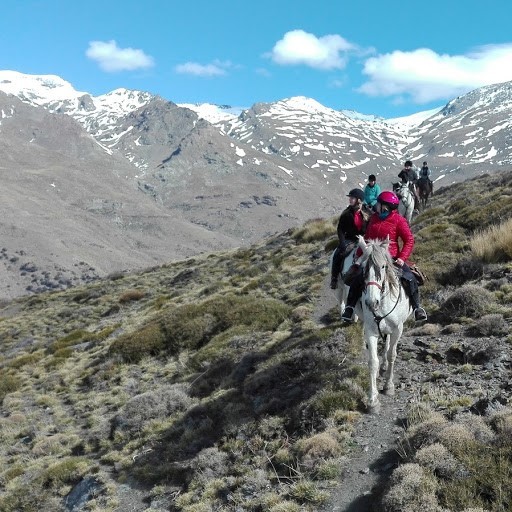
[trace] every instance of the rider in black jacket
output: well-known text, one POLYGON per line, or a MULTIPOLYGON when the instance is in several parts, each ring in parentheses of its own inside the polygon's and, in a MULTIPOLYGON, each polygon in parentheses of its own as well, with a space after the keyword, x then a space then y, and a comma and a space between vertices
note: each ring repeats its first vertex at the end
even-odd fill
POLYGON ((357 235, 364 235, 368 216, 362 209, 362 204, 364 200, 364 192, 360 189, 353 189, 348 193, 349 201, 349 205, 341 214, 338 222, 337 231, 339 244, 334 253, 332 261, 330 288, 336 289, 339 274, 341 270, 347 247, 350 242, 357 242, 357 235))

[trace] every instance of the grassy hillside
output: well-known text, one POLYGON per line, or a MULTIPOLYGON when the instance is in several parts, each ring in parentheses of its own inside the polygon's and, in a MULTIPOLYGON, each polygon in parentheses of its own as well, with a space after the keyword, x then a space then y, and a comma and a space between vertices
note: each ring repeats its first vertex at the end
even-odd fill
MULTIPOLYGON (((332 309, 319 320, 315 315, 318 297, 324 286, 328 256, 335 240, 336 219, 317 219, 298 229, 277 235, 248 249, 212 254, 154 268, 133 275, 117 274, 89 285, 60 292, 35 295, 4 304, 0 312, 0 510, 7 512, 75 510, 105 511, 150 509, 195 512, 215 510, 319 510, 339 477, 341 459, 351 456, 351 433, 364 411, 368 369, 358 361, 362 348, 360 326, 343 326, 333 298, 332 309)), ((413 257, 430 278, 422 290, 423 300, 434 324, 448 326, 457 321, 475 329, 475 316, 491 315, 490 330, 512 318, 512 256, 504 247, 496 257, 471 253, 477 230, 500 224, 512 216, 512 175, 490 175, 437 191, 431 207, 414 220, 417 243, 413 257), (486 288, 481 279, 493 272, 501 276, 486 288)), ((510 470, 510 443, 500 447, 510 470)), ((512 483, 511 474, 505 471, 504 482, 512 483)))

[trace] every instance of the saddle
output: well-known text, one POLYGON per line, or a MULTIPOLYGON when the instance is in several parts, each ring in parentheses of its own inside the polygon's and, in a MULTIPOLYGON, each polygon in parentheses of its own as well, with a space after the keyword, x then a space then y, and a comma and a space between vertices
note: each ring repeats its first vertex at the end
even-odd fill
POLYGON ((409 267, 411 271, 417 280, 418 286, 422 286, 428 279, 428 277, 421 271, 417 265, 413 265, 409 267))
POLYGON ((345 247, 343 254, 343 258, 346 258, 354 248, 356 246, 356 242, 352 242, 352 240, 350 243, 349 241, 345 247))

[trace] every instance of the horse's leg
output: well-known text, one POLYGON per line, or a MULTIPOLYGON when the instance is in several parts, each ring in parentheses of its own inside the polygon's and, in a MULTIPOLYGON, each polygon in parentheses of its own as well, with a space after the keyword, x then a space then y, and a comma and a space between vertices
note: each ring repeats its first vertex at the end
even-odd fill
POLYGON ((389 345, 386 352, 385 351, 384 357, 387 361, 387 369, 384 376, 385 381, 383 390, 386 395, 393 396, 395 393, 395 387, 393 379, 394 377, 394 368, 397 352, 397 348, 398 342, 401 336, 403 328, 403 324, 399 326, 397 331, 393 333, 389 336, 389 345))
POLYGON ((378 348, 378 336, 371 334, 366 336, 366 343, 368 351, 368 359, 370 378, 370 383, 368 395, 368 408, 369 412, 378 412, 380 405, 378 397, 377 378, 379 369, 378 348))
POLYGON ((383 353, 384 355, 382 358, 382 362, 380 366, 380 375, 384 375, 386 372, 388 368, 388 358, 385 356, 388 354, 390 342, 390 336, 386 334, 385 339, 385 344, 383 353))

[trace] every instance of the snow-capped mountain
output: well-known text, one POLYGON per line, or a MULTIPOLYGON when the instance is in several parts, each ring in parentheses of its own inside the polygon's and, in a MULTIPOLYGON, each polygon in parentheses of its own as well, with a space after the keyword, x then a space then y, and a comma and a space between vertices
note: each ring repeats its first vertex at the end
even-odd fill
MULTIPOLYGON (((342 197, 354 186, 363 186, 369 173, 376 174, 382 187, 390 188, 406 158, 418 164, 427 159, 438 187, 498 169, 512 168, 512 82, 486 87, 450 101, 445 107, 394 120, 330 109, 310 98, 294 97, 271 103, 258 103, 246 109, 209 105, 179 105, 148 92, 119 89, 97 97, 76 90, 59 76, 33 76, 11 71, 0 71, 0 180, 0 204, 7 206, 0 229, 6 248, 21 251, 43 267, 52 261, 73 276, 76 256, 101 272, 165 261, 165 257, 182 257, 197 252, 241 245, 301 223, 310 218, 334 215, 345 203, 342 197)), ((4 260, 5 281, 19 267, 4 260)), ((16 291, 27 284, 16 275, 16 291)))
POLYGON ((192 110, 199 116, 197 117, 204 119, 213 124, 215 124, 236 119, 246 108, 242 107, 233 107, 225 105, 216 105, 205 103, 200 104, 180 103, 178 106, 192 110))
POLYGON ((231 137, 267 155, 278 155, 291 167, 306 167, 312 173, 319 173, 326 177, 326 184, 335 180, 364 182, 366 175, 373 173, 377 174, 397 164, 400 160, 408 141, 402 132, 382 119, 367 120, 325 107, 313 99, 302 97, 294 97, 270 104, 260 103, 245 111, 238 118, 221 124, 222 131, 231 137))
POLYGON ((466 179, 479 173, 512 167, 512 81, 480 88, 451 101, 439 112, 411 130, 410 134, 414 142, 408 149, 410 156, 419 162, 424 158, 435 159, 438 170, 438 179, 444 177, 457 180, 466 179))

